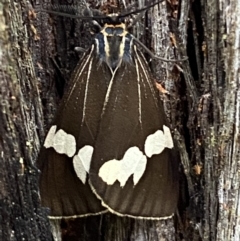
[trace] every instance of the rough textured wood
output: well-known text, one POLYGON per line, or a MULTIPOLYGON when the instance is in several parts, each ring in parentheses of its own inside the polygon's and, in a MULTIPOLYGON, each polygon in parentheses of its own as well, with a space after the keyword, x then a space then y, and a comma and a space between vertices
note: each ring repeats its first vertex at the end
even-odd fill
MULTIPOLYGON (((0 239, 5 241, 14 240, 51 240, 51 235, 48 227, 49 223, 46 217, 46 210, 40 207, 38 191, 38 178, 39 172, 35 166, 35 161, 37 157, 40 145, 39 140, 39 136, 43 135, 42 107, 39 93, 38 84, 33 65, 31 53, 32 40, 28 39, 30 28, 26 28, 20 8, 20 4, 14 4, 14 1, 1 1, 0 6, 0 109, 0 160, 1 164, 0 179, 0 239)), ((23 14, 26 18, 25 24, 29 23, 27 19, 27 12, 23 14)), ((27 3, 22 1, 22 5, 27 3)))
POLYGON ((239 129, 240 111, 240 71, 239 73, 240 49, 239 35, 240 27, 240 5, 239 1, 230 1, 228 4, 224 1, 220 1, 216 4, 219 10, 219 15, 215 14, 215 21, 217 26, 216 31, 217 39, 217 56, 215 56, 217 64, 214 74, 215 76, 213 85, 216 94, 213 95, 215 106, 219 109, 219 114, 214 116, 214 121, 216 133, 213 137, 215 138, 214 145, 218 148, 219 166, 217 174, 217 191, 218 196, 217 201, 219 206, 217 224, 216 236, 216 240, 236 240, 240 239, 240 232, 239 223, 240 219, 239 210, 239 190, 240 178, 239 174, 240 146, 240 133, 239 129), (220 125, 217 130, 218 120, 220 125))

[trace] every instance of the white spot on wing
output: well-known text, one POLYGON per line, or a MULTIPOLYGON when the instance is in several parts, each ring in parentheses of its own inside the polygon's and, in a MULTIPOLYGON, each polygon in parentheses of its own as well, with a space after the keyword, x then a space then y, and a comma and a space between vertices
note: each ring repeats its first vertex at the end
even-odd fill
POLYGON ((120 186, 123 187, 130 176, 135 173, 136 170, 144 155, 139 149, 138 147, 130 147, 126 152, 121 162, 122 163, 121 170, 118 175, 118 181, 120 182, 120 186))
POLYGON ((145 153, 149 158, 153 156, 151 155, 159 154, 166 148, 173 148, 173 142, 170 130, 167 126, 164 125, 163 127, 163 131, 159 130, 152 134, 147 137, 145 143, 145 153))
POLYGON ((53 139, 53 147, 56 151, 57 152, 61 154, 65 154, 70 157, 72 157, 76 151, 76 142, 74 136, 70 134, 68 134, 64 131, 60 129, 61 130, 58 130, 53 139))
POLYGON ((170 130, 167 126, 163 125, 163 130, 165 134, 165 145, 167 148, 171 148, 170 149, 174 147, 172 136, 170 130))
POLYGON ((86 145, 80 149, 78 153, 79 158, 80 158, 85 170, 89 173, 90 165, 93 152, 94 148, 93 147, 89 145, 86 145))
POLYGON ((44 146, 44 147, 49 148, 53 146, 53 141, 54 137, 57 127, 56 125, 55 125, 51 127, 45 139, 44 146))
POLYGON ((57 153, 61 154, 65 154, 70 157, 71 157, 75 154, 76 150, 76 142, 74 136, 70 134, 67 134, 65 131, 61 130, 61 129, 56 132, 57 126, 55 125, 51 127, 48 133, 44 143, 44 147, 48 148, 53 147, 57 153))
POLYGON ((115 181, 119 181, 120 182, 120 186, 123 187, 126 183, 129 177, 133 174, 134 174, 134 185, 136 185, 138 181, 139 181, 143 174, 146 166, 146 156, 140 151, 138 147, 130 147, 126 152, 122 160, 119 161, 114 159, 108 161, 103 164, 99 170, 99 175, 103 180, 105 182, 109 185, 113 185, 115 181))
POLYGON ((136 185, 142 176, 146 168, 147 160, 147 158, 144 154, 143 156, 139 162, 139 164, 138 164, 134 173, 133 178, 134 185, 136 185))
POLYGON ((75 172, 77 176, 83 183, 84 184, 86 183, 86 179, 87 173, 85 170, 80 158, 78 155, 75 155, 73 158, 73 164, 75 172))
POLYGON ((121 170, 121 162, 117 160, 113 159, 103 164, 99 170, 99 174, 98 174, 103 180, 105 182, 109 185, 113 185, 116 180, 117 180, 118 174, 121 170))
POLYGON ((93 147, 89 145, 86 145, 80 149, 77 155, 74 156, 73 161, 74 171, 75 169, 76 174, 81 181, 85 184, 86 182, 87 173, 89 172, 91 160, 93 152, 93 147))

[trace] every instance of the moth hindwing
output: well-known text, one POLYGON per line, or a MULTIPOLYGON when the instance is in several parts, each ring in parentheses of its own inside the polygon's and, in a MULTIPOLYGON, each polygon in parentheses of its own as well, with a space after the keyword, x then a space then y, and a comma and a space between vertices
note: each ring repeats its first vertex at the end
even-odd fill
POLYGON ((121 216, 150 219, 159 219, 171 217, 175 210, 177 204, 178 190, 178 165, 174 153, 173 139, 165 117, 164 110, 148 66, 141 51, 137 48, 132 35, 128 32, 124 21, 117 15, 111 15, 103 18, 103 23, 99 32, 95 35, 94 42, 77 66, 70 81, 68 89, 65 93, 54 122, 48 133, 41 151, 38 163, 42 173, 40 179, 40 190, 43 205, 51 208, 51 217, 56 218, 78 217, 102 213, 107 210, 121 216))

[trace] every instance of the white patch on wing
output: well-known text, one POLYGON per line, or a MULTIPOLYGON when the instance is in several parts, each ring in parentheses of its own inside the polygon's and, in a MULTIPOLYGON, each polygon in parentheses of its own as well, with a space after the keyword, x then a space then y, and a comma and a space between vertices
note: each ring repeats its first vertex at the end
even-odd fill
POLYGON ((171 149, 172 147, 173 149, 174 145, 172 137, 170 130, 167 126, 163 125, 163 130, 165 134, 165 145, 166 147, 171 149))
POLYGON ((44 143, 44 147, 49 148, 53 146, 53 142, 54 136, 56 132, 57 126, 55 125, 51 127, 45 139, 44 143))
POLYGON ((76 150, 76 143, 74 135, 68 134, 64 131, 60 129, 56 133, 53 140, 53 147, 56 151, 57 152, 61 154, 65 154, 69 157, 71 157, 75 154, 76 150))
POLYGON ((70 134, 68 134, 64 131, 60 129, 56 132, 57 126, 55 125, 51 127, 48 133, 44 143, 44 147, 48 148, 53 147, 57 153, 61 154, 65 154, 69 157, 71 157, 75 154, 76 150, 76 142, 74 136, 70 134))
POLYGON ((98 174, 103 180, 105 182, 109 185, 113 185, 116 180, 117 180, 118 174, 121 170, 121 162, 117 160, 113 159, 103 164, 99 170, 99 174, 98 174))
POLYGON ((89 173, 90 165, 93 152, 94 148, 93 147, 89 145, 86 145, 80 149, 77 155, 74 156, 73 161, 74 171, 75 169, 76 174, 81 181, 85 184, 86 182, 87 173, 89 173))
POLYGON ((133 174, 134 176, 134 185, 136 185, 142 176, 145 170, 146 166, 146 161, 147 159, 145 155, 140 151, 138 147, 130 147, 126 152, 122 160, 110 160, 104 163, 99 170, 99 174, 98 174, 103 180, 105 182, 109 185, 113 185, 115 181, 119 181, 120 182, 120 186, 123 187, 126 183, 129 177, 133 174))
POLYGON ((160 154, 165 148, 173 148, 173 141, 170 130, 167 126, 163 125, 163 131, 159 130, 152 134, 147 137, 145 143, 144 150, 145 148, 145 153, 149 158, 156 154, 160 154))
POLYGON ((86 182, 87 172, 86 172, 79 156, 77 155, 76 154, 73 158, 73 165, 75 172, 77 176, 83 183, 84 185, 86 182))
POLYGON ((87 145, 83 147, 78 151, 78 154, 73 157, 73 166, 76 173, 78 177, 84 184, 86 183, 87 173, 89 173, 90 166, 92 158, 93 151, 93 147, 88 145, 87 145))
POLYGON ((123 187, 130 176, 135 173, 136 169, 138 169, 139 161, 140 163, 144 155, 139 149, 138 147, 132 147, 128 149, 124 155, 124 156, 121 162, 122 162, 121 172, 119 172, 118 179, 120 183, 120 186, 123 187))
POLYGON ((147 160, 147 158, 144 154, 141 160, 140 160, 138 165, 137 166, 133 176, 133 180, 135 186, 136 185, 142 176, 146 168, 147 160))
POLYGON ((80 157, 78 158, 80 158, 85 170, 89 173, 90 165, 93 152, 94 148, 93 147, 89 145, 86 145, 80 149, 77 155, 80 157))

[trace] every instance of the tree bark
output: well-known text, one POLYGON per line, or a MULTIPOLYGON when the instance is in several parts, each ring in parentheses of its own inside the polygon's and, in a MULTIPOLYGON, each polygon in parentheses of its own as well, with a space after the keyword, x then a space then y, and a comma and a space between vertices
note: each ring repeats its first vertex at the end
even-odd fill
POLYGON ((21 5, 10 1, 5 0, 0 2, 0 86, 0 157, 1 164, 0 179, 0 240, 51 240, 51 234, 49 230, 49 223, 46 216, 46 210, 40 206, 38 190, 38 181, 39 171, 34 164, 38 154, 40 143, 40 136, 42 139, 44 131, 43 124, 42 106, 39 92, 38 81, 36 77, 32 57, 32 45, 34 40, 29 37, 30 33, 29 18, 27 11, 22 12, 20 7, 27 3, 21 0, 21 5), (24 16, 26 21, 24 23, 24 16))
MULTIPOLYGON (((123 218, 110 214, 73 220, 52 224, 52 227, 61 227, 59 239, 71 241, 78 240, 93 241, 154 240, 233 241, 240 240, 239 216, 239 183, 240 137, 239 130, 240 108, 240 80, 239 76, 240 46, 240 4, 238 0, 196 0, 192 2, 188 0, 177 1, 171 0, 162 3, 152 9, 134 30, 134 34, 157 55, 169 59, 182 59, 187 56, 189 60, 172 63, 155 60, 150 61, 157 82, 161 83, 166 93, 162 95, 166 112, 170 121, 181 159, 180 199, 175 218, 164 221, 151 221, 123 218)), ((89 45, 90 33, 88 24, 82 21, 59 17, 33 10, 40 7, 38 0, 31 3, 26 1, 0 0, 0 154, 1 169, 0 174, 0 240, 42 240, 47 241, 52 239, 50 230, 51 226, 47 218, 48 209, 40 206, 38 187, 39 171, 35 165, 41 144, 53 118, 59 101, 63 93, 63 86, 68 80, 79 58, 74 50, 76 46, 86 49, 89 45)), ((101 2, 103 9, 116 5, 116 1, 101 2)), ((78 5, 83 8, 82 1, 72 1, 71 5, 78 5)), ((96 1, 91 1, 91 7, 99 6, 96 1)), ((48 5, 50 1, 46 1, 42 6, 48 5)))

